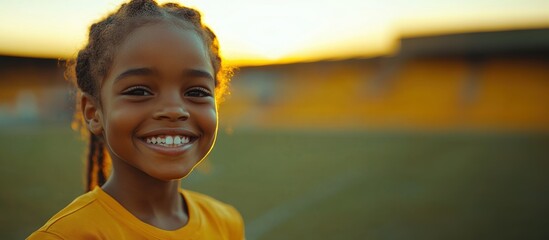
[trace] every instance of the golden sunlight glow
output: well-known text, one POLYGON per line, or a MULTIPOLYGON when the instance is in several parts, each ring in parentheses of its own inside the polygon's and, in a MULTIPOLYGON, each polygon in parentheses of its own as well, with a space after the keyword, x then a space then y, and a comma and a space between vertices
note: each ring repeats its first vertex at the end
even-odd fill
MULTIPOLYGON (((224 58, 232 65, 254 65, 337 58, 361 57, 388 54, 395 50, 395 42, 402 33, 409 35, 426 33, 468 31, 537 26, 549 26, 549 1, 526 0, 513 2, 509 1, 495 5, 489 0, 436 1, 415 1, 393 0, 383 1, 345 0, 320 2, 312 0, 282 0, 276 1, 256 0, 222 1, 189 0, 176 2, 199 9, 203 14, 204 20, 216 33, 219 37, 224 58)), ((0 1, 0 54, 23 56, 64 58, 74 56, 79 48, 84 44, 89 25, 115 9, 124 1, 120 0, 73 1, 51 0, 46 4, 42 1, 35 0, 23 1, 0 1)))

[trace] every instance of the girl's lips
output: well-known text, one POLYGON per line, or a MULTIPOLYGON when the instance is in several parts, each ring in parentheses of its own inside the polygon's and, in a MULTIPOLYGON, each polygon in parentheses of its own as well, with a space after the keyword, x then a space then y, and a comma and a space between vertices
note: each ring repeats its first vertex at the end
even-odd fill
POLYGON ((198 139, 198 135, 191 131, 185 129, 179 128, 157 128, 159 129, 150 130, 138 135, 139 142, 148 148, 160 154, 170 156, 178 156, 186 152, 194 143, 198 139), (163 138, 167 136, 183 136, 187 137, 189 142, 181 144, 168 144, 171 146, 164 146, 157 143, 147 142, 147 138, 153 138, 158 136, 162 136, 163 138))
POLYGON ((139 137, 139 142, 146 146, 148 148, 160 154, 170 156, 178 156, 184 153, 193 145, 196 140, 196 138, 194 138, 189 142, 185 144, 183 144, 179 146, 170 146, 170 147, 149 143, 140 138, 139 137))
POLYGON ((192 131, 180 128, 158 128, 160 129, 156 129, 143 132, 144 133, 137 134, 139 138, 144 139, 148 137, 150 137, 162 135, 180 135, 187 136, 192 138, 196 138, 199 136, 193 132, 192 131))

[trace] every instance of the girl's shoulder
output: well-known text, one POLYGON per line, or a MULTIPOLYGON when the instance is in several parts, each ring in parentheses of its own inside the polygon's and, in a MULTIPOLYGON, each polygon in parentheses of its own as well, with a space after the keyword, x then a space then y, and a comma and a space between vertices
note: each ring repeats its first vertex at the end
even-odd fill
POLYGON ((180 193, 183 195, 185 199, 188 204, 195 204, 197 207, 204 208, 204 210, 218 210, 223 212, 227 211, 232 214, 238 214, 238 212, 233 206, 221 201, 214 198, 205 194, 192 191, 183 189, 180 189, 180 193))
MULTIPOLYGON (((79 236, 86 237, 86 231, 80 226, 90 226, 90 223, 104 218, 104 215, 107 214, 97 201, 97 189, 96 189, 78 197, 48 220, 44 225, 31 235, 28 239, 43 239, 44 236, 48 236, 52 239, 66 239, 66 236, 79 236)), ((87 227, 87 230, 94 231, 91 227, 87 227)))
MULTIPOLYGON (((208 222, 212 226, 216 226, 232 233, 231 236, 243 236, 244 232, 244 223, 242 217, 236 208, 226 203, 204 194, 188 190, 180 189, 180 191, 184 197, 188 207, 190 218, 197 217, 200 222, 208 222)), ((233 239, 241 239, 240 237, 233 239)))

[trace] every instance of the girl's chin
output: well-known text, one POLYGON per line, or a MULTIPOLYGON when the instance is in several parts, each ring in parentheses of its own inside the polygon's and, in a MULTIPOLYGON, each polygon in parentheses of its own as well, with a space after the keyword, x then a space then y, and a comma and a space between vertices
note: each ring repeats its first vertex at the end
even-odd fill
POLYGON ((198 165, 198 160, 190 158, 185 159, 181 158, 176 159, 164 159, 149 163, 140 167, 143 172, 152 177, 164 181, 179 180, 184 178, 191 174, 194 168, 198 165))
POLYGON ((169 181, 180 180, 187 177, 192 171, 192 169, 184 171, 157 172, 148 175, 159 180, 168 182, 169 181))
POLYGON ((188 175, 184 174, 166 174, 160 175, 156 174, 158 175, 153 175, 151 176, 159 180, 167 182, 171 181, 175 181, 180 180, 186 176, 188 175))

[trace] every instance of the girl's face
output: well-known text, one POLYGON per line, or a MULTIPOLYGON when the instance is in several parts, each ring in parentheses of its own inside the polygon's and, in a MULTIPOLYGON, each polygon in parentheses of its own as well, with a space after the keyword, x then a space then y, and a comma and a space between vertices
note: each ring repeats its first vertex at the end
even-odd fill
POLYGON ((118 49, 111 68, 101 86, 101 108, 99 112, 103 130, 102 134, 114 161, 123 161, 122 166, 132 167, 160 180, 171 180, 185 177, 209 152, 214 144, 217 128, 217 114, 214 93, 215 83, 214 74, 206 48, 198 34, 192 30, 186 30, 169 23, 158 23, 138 28, 130 34, 118 49))

